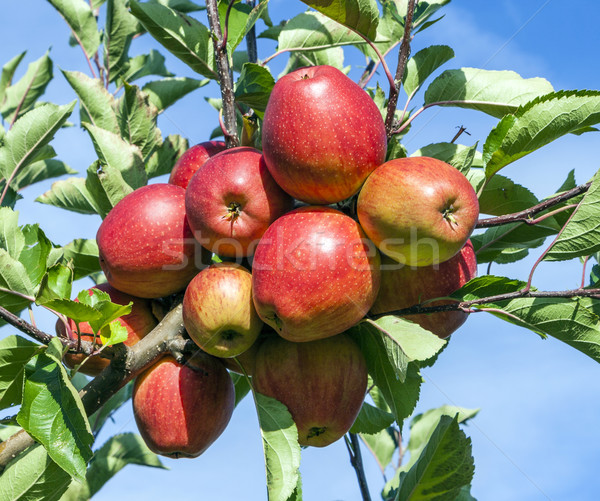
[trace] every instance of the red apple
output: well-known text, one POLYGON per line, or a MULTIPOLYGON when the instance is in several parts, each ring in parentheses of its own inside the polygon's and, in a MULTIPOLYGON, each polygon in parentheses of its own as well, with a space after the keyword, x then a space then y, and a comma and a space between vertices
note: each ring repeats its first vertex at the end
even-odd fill
POLYGON ((436 159, 427 157, 412 157, 391 160, 377 168, 368 178, 360 192, 357 204, 357 212, 360 223, 368 237, 377 245, 382 252, 400 263, 412 266, 427 266, 445 261, 455 255, 463 246, 471 234, 478 219, 479 209, 477 195, 466 177, 451 165, 436 159))
POLYGON ((351 218, 336 210, 325 207, 302 207, 284 215, 271 225, 257 246, 253 262, 253 298, 259 316, 283 337, 291 341, 308 341, 338 334, 360 321, 373 304, 379 288, 380 276, 380 257, 374 246, 365 236, 358 223, 351 218))
MULTIPOLYGON (((425 267, 411 267, 399 264, 386 256, 382 256, 381 275, 381 287, 375 302, 370 313, 377 314, 385 313, 409 307, 434 298, 447 297, 477 275, 477 261, 472 244, 469 239, 465 246, 453 257, 442 263, 425 267)), ((405 316, 407 319, 413 321, 442 338, 447 338, 466 321, 468 314, 461 311, 449 311, 405 316)), ((450 301, 441 300, 427 303, 428 306, 448 304, 450 301)))
POLYGON ((204 351, 212 355, 225 358, 237 356, 246 351, 254 342, 262 329, 263 323, 255 310, 252 298, 252 276, 246 268, 234 263, 217 263, 203 270, 188 284, 183 301, 183 319, 185 327, 191 339, 204 351))
POLYGON ((366 363, 360 349, 352 339, 345 334, 340 334, 336 336, 304 343, 293 343, 278 337, 268 338, 260 345, 257 353, 253 381, 255 389, 261 394, 275 398, 287 407, 298 429, 298 441, 301 445, 323 447, 335 442, 349 430, 357 416, 363 402, 367 385, 367 372, 366 363))
POLYGON ((209 158, 225 149, 226 147, 225 143, 221 141, 207 141, 193 146, 184 152, 175 164, 171 172, 168 182, 172 184, 187 188, 190 180, 195 173, 209 158))
POLYGON ((267 105, 262 126, 262 146, 266 163, 271 173, 279 185, 295 198, 311 204, 329 204, 341 201, 356 193, 371 171, 385 161, 387 142, 385 127, 380 111, 366 92, 339 70, 330 66, 317 66, 298 69, 280 78, 274 86, 267 105))
POLYGON ((175 458, 186 457, 196 457, 206 450, 222 433, 230 420, 234 407, 234 387, 228 372, 218 359, 199 351, 183 365, 170 356, 164 357, 136 378, 132 397, 134 414, 140 434, 150 449, 155 453, 175 458))
MULTIPOLYGON (((136 343, 152 330, 158 322, 152 311, 152 306, 149 300, 131 296, 119 291, 108 284, 104 283, 95 286, 88 291, 92 295, 92 289, 96 288, 109 294, 111 301, 118 304, 125 305, 133 303, 131 312, 117 319, 122 326, 126 328, 128 335, 125 345, 130 346, 136 343)), ((80 372, 95 377, 110 363, 109 359, 94 355, 88 359, 81 368, 80 372)), ((77 341, 77 324, 69 318, 67 327, 60 319, 56 324, 55 329, 58 336, 77 341)), ((88 322, 83 322, 78 325, 82 341, 94 341, 93 329, 88 322)), ((68 367, 73 368, 81 363, 87 356, 83 354, 66 353, 64 361, 68 367)), ((96 336, 95 340, 98 345, 102 345, 100 337, 96 336)))
POLYGON ((202 249, 196 256, 196 244, 185 216, 185 190, 179 186, 168 184, 153 184, 139 188, 125 197, 113 207, 100 226, 97 235, 100 263, 109 283, 114 287, 131 295, 148 298, 162 297, 182 290, 195 275, 210 259, 209 254, 202 249))
POLYGON ((209 159, 194 176, 187 188, 185 201, 187 217, 195 236, 205 248, 219 255, 238 258, 248 256, 252 254, 258 241, 271 223, 286 212, 292 209, 293 200, 276 184, 265 165, 261 154, 257 149, 246 147, 237 147, 222 152, 209 159))

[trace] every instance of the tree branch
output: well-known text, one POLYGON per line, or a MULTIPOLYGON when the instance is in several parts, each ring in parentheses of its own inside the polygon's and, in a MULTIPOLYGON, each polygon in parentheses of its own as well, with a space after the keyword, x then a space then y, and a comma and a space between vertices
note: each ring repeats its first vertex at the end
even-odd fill
POLYGON ((364 469, 358 436, 354 433, 349 433, 349 439, 345 435, 346 444, 350 458, 350 462, 356 473, 363 501, 371 501, 371 499, 364 469))
MULTIPOLYGON (((255 25, 252 25, 246 36, 247 51, 248 57, 248 61, 255 64, 258 60, 258 54, 256 36, 256 32, 255 25)), ((246 0, 246 2, 250 7, 254 8, 256 4, 256 0, 246 0)))
POLYGON ((460 301, 456 299, 454 303, 432 306, 428 306, 424 303, 401 309, 379 314, 370 315, 369 318, 373 320, 389 315, 402 316, 451 311, 465 311, 471 313, 470 308, 477 305, 522 298, 564 298, 585 297, 600 298, 600 288, 586 289, 576 289, 560 291, 535 291, 523 289, 514 292, 501 294, 467 301, 460 301))
POLYGON ((407 12, 405 22, 403 39, 400 48, 398 60, 398 64, 394 81, 394 85, 390 87, 385 125, 388 139, 393 135, 394 118, 399 94, 399 91, 410 52, 410 46, 412 22, 415 5, 415 0, 408 0, 407 12))
POLYGON ((216 0, 207 0, 206 5, 209 23, 211 31, 215 56, 215 60, 217 64, 222 100, 223 119, 226 130, 224 134, 227 147, 234 147, 240 144, 237 132, 237 124, 236 117, 235 100, 233 88, 233 77, 229 62, 227 51, 226 40, 224 41, 220 23, 218 8, 216 0))
MULTIPOLYGON (((105 404, 107 400, 127 383, 161 357, 169 352, 173 351, 177 359, 183 350, 188 352, 198 350, 196 346, 183 336, 184 332, 181 303, 178 303, 152 331, 132 347, 128 347, 122 344, 115 345, 115 354, 109 366, 79 392, 86 414, 90 416, 105 404)), ((6 467, 9 462, 26 449, 35 442, 23 429, 0 444, 0 472, 6 467)))
POLYGON ((476 228, 487 228, 515 222, 522 222, 531 223, 533 216, 545 210, 588 191, 591 185, 591 181, 586 184, 582 185, 545 200, 540 203, 520 212, 489 218, 479 220, 476 225, 476 228))

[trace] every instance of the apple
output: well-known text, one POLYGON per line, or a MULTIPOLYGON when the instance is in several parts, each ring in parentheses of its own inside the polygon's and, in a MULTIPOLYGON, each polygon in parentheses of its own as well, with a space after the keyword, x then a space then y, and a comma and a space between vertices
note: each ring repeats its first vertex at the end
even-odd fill
POLYGON ((308 341, 335 335, 341 333, 361 320, 371 307, 377 295, 380 279, 380 257, 374 245, 365 236, 358 223, 348 216, 332 208, 310 206, 299 208, 282 216, 271 225, 258 244, 252 266, 254 304, 260 317, 283 337, 291 341, 308 341))
POLYGON ((278 337, 270 338, 261 343, 257 352, 253 382, 255 390, 264 395, 275 398, 287 407, 298 429, 298 441, 301 445, 321 447, 327 446, 342 437, 350 428, 354 422, 363 402, 367 386, 367 370, 364 358, 357 344, 346 334, 340 334, 333 337, 304 343, 294 343, 278 337))
MULTIPOLYGON (((387 256, 382 256, 380 291, 371 310, 371 314, 381 314, 413 306, 435 298, 448 296, 476 276, 477 270, 476 258, 472 243, 469 239, 459 253, 441 264, 424 267, 412 267, 399 264, 387 256)), ((413 321, 442 338, 447 338, 466 321, 468 314, 461 311, 449 311, 426 314, 406 315, 407 319, 413 321)), ((433 306, 447 304, 452 301, 440 301, 427 302, 427 306, 433 306)))
POLYGON ((263 323, 255 310, 252 298, 252 277, 250 272, 242 266, 235 263, 217 263, 203 270, 187 285, 183 301, 183 321, 190 338, 204 351, 214 356, 226 358, 237 356, 246 351, 254 342, 262 329, 263 323))
MULTIPOLYGON (((158 321, 153 313, 150 300, 131 296, 121 292, 106 283, 102 283, 88 289, 90 296, 93 288, 98 289, 108 294, 112 302, 123 305, 133 303, 131 312, 117 319, 120 324, 127 329, 128 336, 125 345, 130 346, 136 343, 146 335, 157 325, 158 321)), ((109 359, 94 355, 89 358, 81 368, 79 372, 95 377, 111 363, 109 359)), ((69 318, 66 325, 59 319, 56 323, 55 329, 58 336, 67 339, 77 341, 77 324, 69 318)), ((64 357, 64 361, 68 368, 73 368, 83 362, 87 355, 81 354, 67 353, 64 357)), ((80 322, 79 329, 82 341, 94 341, 93 329, 88 322, 80 322)), ((98 345, 102 345, 100 337, 96 336, 95 341, 98 345)))
POLYGON ((190 182, 186 191, 185 203, 187 217, 195 236, 206 249, 222 256, 239 258, 251 255, 254 251, 256 244, 271 223, 293 207, 293 199, 278 186, 267 169, 260 151, 249 147, 235 147, 222 152, 212 157, 199 169, 190 182))
POLYGON ((171 172, 168 183, 187 188, 190 180, 197 170, 212 156, 224 150, 227 147, 223 141, 207 141, 193 146, 184 152, 175 164, 171 172))
POLYGON ((445 261, 457 253, 465 243, 473 231, 479 215, 478 198, 472 186, 462 173, 445 162, 430 157, 411 157, 391 160, 378 167, 365 182, 358 197, 357 212, 360 223, 366 233, 382 252, 400 263, 412 266, 427 266, 445 261))
POLYGON ((293 197, 310 204, 332 204, 348 198, 358 191, 369 173, 385 161, 387 140, 384 121, 378 108, 367 93, 343 73, 334 67, 324 65, 298 69, 280 78, 274 86, 267 105, 262 126, 262 144, 265 161, 271 173, 279 185, 293 197))
POLYGON ((152 298, 163 297, 182 290, 202 267, 210 261, 210 254, 202 248, 196 255, 196 244, 185 216, 185 190, 179 186, 163 183, 141 187, 127 195, 113 207, 99 227, 96 238, 98 243, 100 264, 109 283, 117 289, 137 297, 152 298))
POLYGON ((233 413, 235 393, 232 381, 227 371, 219 360, 200 351, 182 365, 171 356, 165 356, 136 378, 132 398, 135 421, 142 437, 150 449, 155 453, 174 458, 199 456, 219 437, 226 427, 233 413))

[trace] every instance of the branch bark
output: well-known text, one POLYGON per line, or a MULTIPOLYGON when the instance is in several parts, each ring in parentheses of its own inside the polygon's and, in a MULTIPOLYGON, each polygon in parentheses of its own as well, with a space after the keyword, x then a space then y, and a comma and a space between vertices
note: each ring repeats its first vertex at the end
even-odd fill
MULTIPOLYGON (((255 64, 258 60, 258 55, 255 24, 253 25, 248 32, 246 36, 247 51, 248 57, 248 61, 255 64)), ((246 0, 246 2, 250 7, 254 8, 256 4, 256 0, 246 0)))
POLYGON ((346 443, 350 458, 350 462, 356 473, 363 501, 371 501, 370 493, 368 487, 361 454, 359 440, 357 434, 353 433, 349 433, 350 439, 346 438, 346 443))
POLYGON ((237 132, 237 127, 235 101, 233 86, 233 75, 229 63, 226 44, 224 41, 219 16, 218 8, 216 0, 207 0, 206 5, 209 23, 212 35, 213 44, 219 79, 220 88, 222 97, 222 108, 223 116, 225 141, 228 148, 239 146, 240 142, 237 132))
POLYGON ((394 119, 399 93, 400 87, 410 52, 410 46, 412 22, 415 5, 415 0, 408 0, 407 12, 405 22, 403 39, 400 48, 396 73, 394 80, 394 85, 390 87, 385 125, 388 139, 393 135, 394 119))
MULTIPOLYGON (((110 364, 103 372, 90 382, 79 392, 86 414, 90 416, 99 409, 113 395, 127 383, 165 354, 172 352, 179 354, 183 351, 189 351, 193 345, 195 350, 199 349, 183 336, 185 331, 183 324, 182 311, 182 306, 178 303, 150 333, 132 347, 128 347, 122 344, 115 346, 115 354, 110 364)), ((6 467, 9 462, 35 442, 25 431, 21 430, 0 444, 0 473, 6 467)))
POLYGON ((520 212, 489 218, 479 220, 476 225, 476 228, 487 228, 517 222, 531 222, 533 216, 550 208, 584 193, 588 191, 591 185, 591 182, 577 187, 545 200, 540 203, 520 212))

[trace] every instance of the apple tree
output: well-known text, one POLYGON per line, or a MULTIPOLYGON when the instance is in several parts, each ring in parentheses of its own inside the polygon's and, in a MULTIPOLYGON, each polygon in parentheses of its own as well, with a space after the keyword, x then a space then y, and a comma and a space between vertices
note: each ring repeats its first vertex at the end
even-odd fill
POLYGON ((434 30, 450 0, 360 0, 302 1, 307 10, 289 19, 271 19, 268 0, 207 0, 205 6, 186 0, 48 0, 65 29, 65 40, 85 61, 87 72, 60 68, 72 96, 57 104, 42 99, 55 74, 49 53, 32 62, 19 79, 25 52, 3 62, 0 82, 0 321, 12 330, 0 340, 0 471, 1 499, 89 499, 127 463, 161 468, 160 454, 172 457, 198 456, 220 435, 242 398, 254 400, 263 445, 269 501, 302 500, 299 469, 304 446, 325 446, 338 439, 346 444, 363 500, 371 499, 361 456, 368 450, 382 468, 395 472, 379 486, 383 500, 470 499, 475 463, 465 425, 478 411, 447 405, 414 416, 423 380, 421 371, 446 356, 451 334, 471 315, 484 313, 562 342, 599 362, 600 326, 598 174, 578 185, 573 172, 565 172, 565 182, 541 200, 500 170, 561 137, 591 133, 600 121, 600 92, 556 89, 544 78, 524 78, 514 72, 450 67, 454 49, 442 44, 411 50, 424 30, 434 30), (385 247, 387 220, 411 213, 407 228, 428 223, 428 193, 442 185, 451 202, 441 210, 452 232, 467 228, 450 246, 441 235, 436 242, 444 259, 407 259, 408 246, 385 247), (51 242, 40 225, 19 223, 23 188, 59 177, 35 202, 59 209, 102 218, 98 239, 76 238, 68 242, 51 242), (407 149, 413 127, 439 106, 462 108, 491 116, 496 122, 484 138, 470 140, 463 126, 452 139, 407 149), (189 94, 204 92, 215 113, 209 119, 214 129, 200 152, 180 134, 163 135, 158 126, 161 115, 189 94), (74 124, 86 132, 95 160, 84 172, 76 172, 57 156, 52 141, 74 124), (583 278, 578 288, 543 290, 534 287, 534 275, 541 262, 581 260, 583 278), (230 198, 212 226, 205 221, 211 207, 206 189, 236 191, 224 173, 235 170, 254 205, 230 198), (341 253, 327 270, 328 244, 343 233, 361 237, 365 247, 350 253, 369 264, 368 280, 341 253), (100 445, 95 438, 119 407, 133 404, 140 433, 116 434, 100 445), (309 101, 283 86, 293 78, 308 86, 320 71, 335 76, 322 98, 314 89, 309 101), (180 238, 186 221, 185 264, 168 261, 148 243, 180 238), (517 263, 532 255, 537 257, 528 274, 518 277, 491 274, 491 265, 517 263), (317 145, 328 141, 326 155, 340 162, 321 176, 328 188, 315 188, 317 145), (350 149, 365 138, 375 144, 370 159, 359 162, 362 178, 343 170, 360 154, 350 149), (205 169, 178 186, 173 173, 198 154, 205 169), (317 271, 291 267, 277 277, 270 272, 304 253, 308 253, 317 271), (327 100, 345 103, 334 107, 346 121, 308 123, 313 113, 330 113, 327 100), (165 69, 167 60, 179 60, 198 76, 179 78, 165 69), (272 312, 270 305, 292 293, 295 307, 272 312), (136 44, 152 38, 162 49, 139 55, 136 44), (364 63, 358 71, 343 60, 350 50, 360 53, 364 63), (294 141, 293 156, 307 145, 302 161, 285 156, 284 142, 294 141), (290 235, 281 248, 267 247, 279 230, 290 235), (42 326, 34 317, 43 309, 57 322, 42 326), (237 316, 213 325, 227 305, 237 316), (402 192, 397 186, 414 174, 414 187, 402 192), (384 268, 400 261, 405 267, 384 276, 384 268), (314 424, 326 413, 334 419, 328 427, 314 424), (264 40, 277 47, 273 53, 258 51, 264 40), (463 224, 461 206, 468 206, 470 222, 463 224), (246 177, 246 164, 262 177, 246 177), (318 243, 302 247, 291 238, 318 243), (310 218, 318 219, 319 231, 310 228, 310 218), (341 138, 338 150, 328 134, 341 138), (242 147, 244 158, 229 156, 242 147), (225 246, 220 228, 231 236, 225 246))

